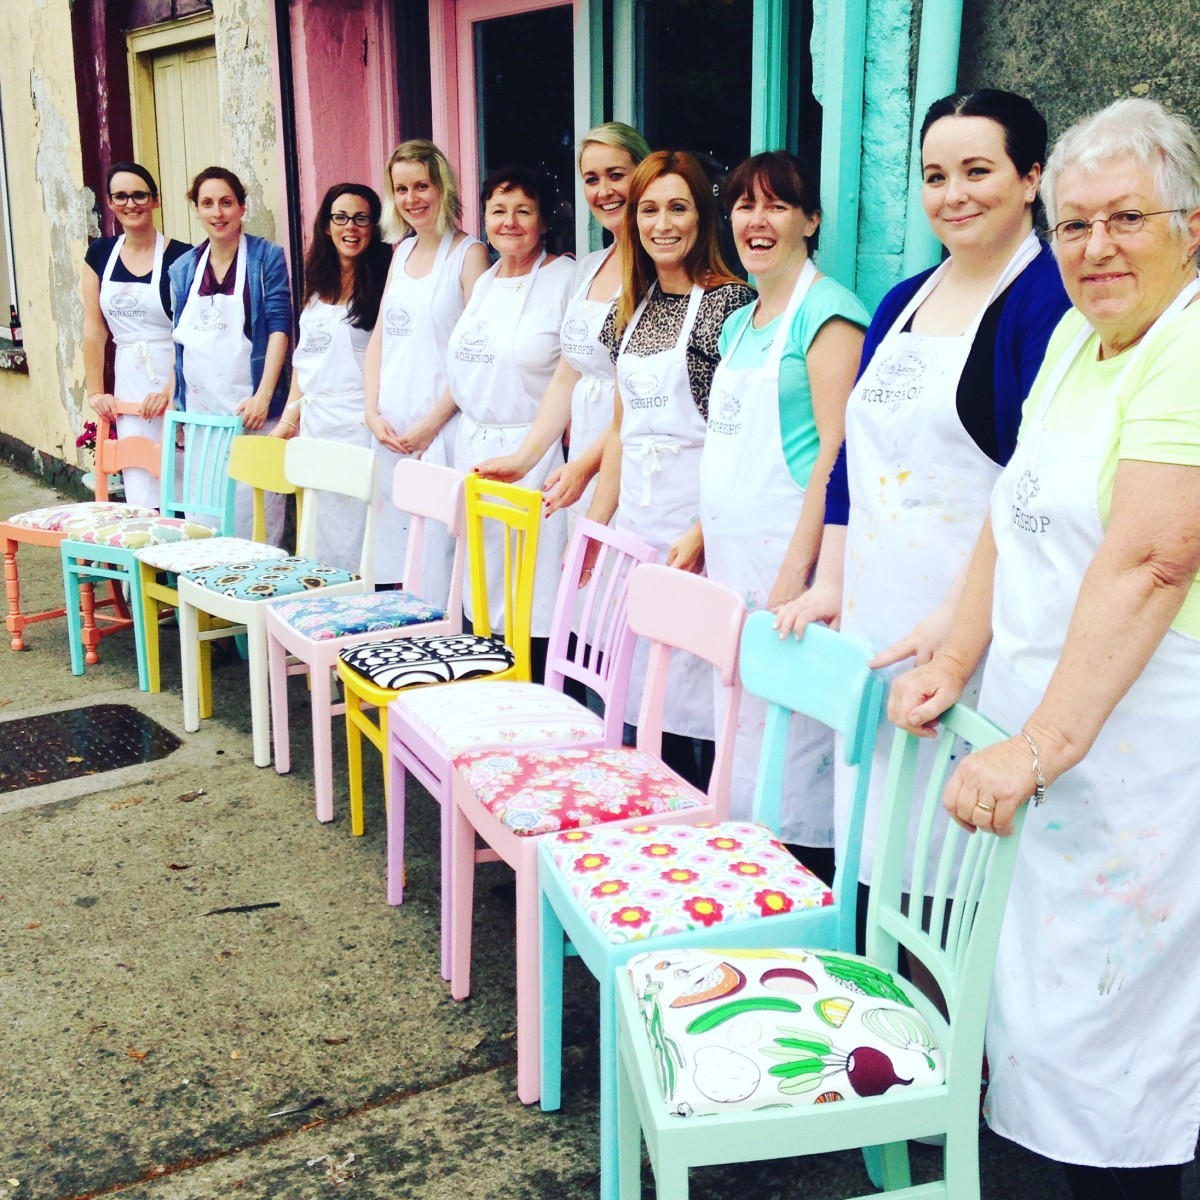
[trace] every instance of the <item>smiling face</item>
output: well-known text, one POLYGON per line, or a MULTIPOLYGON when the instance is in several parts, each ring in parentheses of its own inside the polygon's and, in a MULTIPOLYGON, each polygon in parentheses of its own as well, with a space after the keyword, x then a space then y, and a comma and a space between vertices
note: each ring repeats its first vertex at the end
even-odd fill
POLYGON ((683 269, 689 254, 696 244, 699 230, 699 215, 696 204, 686 180, 678 174, 661 175, 645 188, 638 203, 636 218, 641 244, 653 262, 660 276, 665 272, 676 272, 683 269))
POLYGON ((538 203, 519 188, 512 188, 506 191, 494 191, 485 201, 485 228, 488 241, 501 257, 515 263, 522 263, 533 258, 541 249, 545 231, 538 203))
POLYGON ((245 206, 240 203, 229 184, 221 179, 208 179, 201 184, 196 200, 196 210, 211 240, 216 243, 235 241, 240 237, 245 206))
POLYGON ((985 258, 1009 257, 1032 228, 1032 206, 1036 198, 1041 169, 1036 163, 1028 175, 1020 176, 1007 151, 1003 126, 986 117, 949 116, 936 120, 926 133, 922 146, 923 177, 922 202, 934 233, 951 254, 985 258))
POLYGON ((608 232, 617 235, 622 227, 631 178, 635 165, 628 151, 596 142, 590 142, 584 146, 580 158, 580 168, 585 198, 593 215, 608 232))
POLYGON ((114 174, 108 189, 110 198, 109 204, 126 234, 147 230, 153 227, 153 211, 159 207, 159 198, 151 196, 142 205, 129 200, 123 204, 112 201, 111 197, 118 194, 149 193, 150 189, 149 184, 137 173, 122 171, 114 174))
POLYGON ((753 188, 743 193, 734 204, 731 214, 731 226, 740 259, 746 270, 760 280, 771 277, 774 273, 792 270, 807 257, 807 240, 815 231, 819 223, 819 214, 807 214, 800 206, 790 204, 769 192, 761 178, 754 181, 753 188))
MULTIPOLYGON (((1195 273, 1194 258, 1200 239, 1200 211, 1187 214, 1188 234, 1179 232, 1170 214, 1148 216, 1139 231, 1113 238, 1106 224, 1094 224, 1089 235, 1075 243, 1054 239, 1054 250, 1069 298, 1100 335, 1105 354, 1117 353, 1137 341, 1195 273)), ((1096 174, 1069 165, 1061 172, 1055 190, 1057 222, 1075 219, 1092 220, 1126 209, 1155 214, 1170 206, 1158 195, 1155 183, 1133 158, 1120 158, 1103 163, 1096 174)))
POLYGON ((372 224, 360 225, 355 224, 353 218, 362 215, 370 216, 370 206, 364 198, 351 193, 342 193, 331 204, 331 216, 343 215, 351 219, 340 225, 331 219, 327 227, 327 231, 341 260, 345 262, 355 259, 366 249, 373 239, 374 231, 372 224))
POLYGON ((417 233, 436 231, 442 205, 442 193, 431 181, 428 169, 423 162, 400 161, 392 164, 391 177, 393 199, 399 216, 417 233))

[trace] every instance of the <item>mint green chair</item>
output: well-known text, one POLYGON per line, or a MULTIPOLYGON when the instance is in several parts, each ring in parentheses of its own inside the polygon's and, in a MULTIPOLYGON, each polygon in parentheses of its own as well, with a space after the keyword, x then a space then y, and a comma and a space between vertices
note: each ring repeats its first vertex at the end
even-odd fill
POLYGON ((618 1181, 621 1200, 640 1196, 641 1131, 648 1147, 659 1200, 684 1200, 690 1167, 752 1161, 881 1145, 882 1178, 889 1195, 908 1200, 979 1200, 978 1105, 984 1032, 995 954, 1020 834, 1004 839, 951 826, 940 854, 930 855, 930 842, 959 739, 981 749, 1006 737, 994 724, 961 705, 947 711, 929 785, 922 791, 915 783, 918 740, 897 730, 891 756, 867 920, 867 960, 843 953, 787 949, 724 952, 701 946, 635 958, 615 972, 618 1007, 618 1181), (908 1172, 906 1141, 944 1133, 944 1179, 913 1188, 908 1172), (900 948, 924 963, 943 993, 947 1015, 897 972, 900 948), (911 893, 933 899, 906 914, 901 903, 910 812, 921 811, 911 893))
POLYGON ((557 1109, 561 1103, 563 982, 564 958, 578 955, 600 983, 601 1197, 616 1197, 616 1000, 612 984, 617 967, 645 951, 671 958, 679 947, 807 945, 855 949, 859 862, 870 766, 886 688, 883 679, 866 665, 873 651, 863 642, 814 624, 800 638, 779 639, 771 612, 750 615, 742 630, 739 658, 743 688, 769 702, 752 820, 667 828, 648 819, 644 828, 583 828, 540 839, 539 866, 541 958, 542 1108, 557 1109), (845 762, 855 769, 855 799, 832 890, 798 863, 778 841, 789 723, 794 712, 819 720, 841 734, 845 762))

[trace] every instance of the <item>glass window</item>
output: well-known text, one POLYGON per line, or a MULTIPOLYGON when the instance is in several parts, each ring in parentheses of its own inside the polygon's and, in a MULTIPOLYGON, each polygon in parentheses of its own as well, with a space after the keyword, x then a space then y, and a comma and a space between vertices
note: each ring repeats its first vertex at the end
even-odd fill
POLYGON ((432 92, 430 64, 429 0, 395 0, 395 31, 397 50, 397 76, 401 140, 432 137, 432 92))

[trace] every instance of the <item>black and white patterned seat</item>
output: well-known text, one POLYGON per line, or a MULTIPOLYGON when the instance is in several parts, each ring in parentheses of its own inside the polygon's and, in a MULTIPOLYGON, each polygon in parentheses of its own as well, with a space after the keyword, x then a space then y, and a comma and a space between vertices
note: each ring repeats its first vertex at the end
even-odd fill
POLYGON ((343 650, 339 657, 348 667, 378 688, 398 691, 411 686, 486 677, 506 671, 515 664, 514 654, 502 640, 465 634, 447 634, 363 643, 343 650))

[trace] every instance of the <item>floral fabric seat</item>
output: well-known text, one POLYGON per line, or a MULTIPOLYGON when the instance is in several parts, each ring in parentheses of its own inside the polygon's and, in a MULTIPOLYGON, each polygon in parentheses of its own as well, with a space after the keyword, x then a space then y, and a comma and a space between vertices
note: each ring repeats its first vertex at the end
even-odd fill
POLYGON ((157 512, 153 509, 118 503, 94 501, 59 505, 40 508, 16 514, 8 518, 6 523, 19 527, 48 532, 62 532, 70 536, 74 536, 98 525, 107 525, 121 520, 137 518, 148 519, 158 517, 157 512))
POLYGON ((263 561, 243 560, 202 570, 186 572, 186 578, 197 586, 231 598, 250 601, 268 600, 274 597, 313 590, 356 580, 361 576, 340 568, 325 565, 306 557, 287 556, 263 561))
POLYGON ((698 949, 643 953, 628 962, 629 983, 638 1001, 666 1112, 682 1118, 756 1110, 770 1106, 799 1107, 882 1095, 894 1088, 930 1088, 945 1082, 945 1062, 930 1026, 910 1000, 911 985, 865 959, 838 952, 796 950, 710 951, 698 949))
POLYGON ((485 677, 503 672, 514 665, 515 658, 508 646, 501 640, 464 634, 448 634, 367 642, 341 651, 339 657, 346 665, 378 688, 398 691, 413 686, 485 677))
POLYGON ((183 518, 154 516, 147 518, 128 518, 92 526, 81 532, 72 533, 71 541, 133 551, 154 545, 212 538, 215 531, 207 526, 183 518))
POLYGON ((283 602, 275 607, 275 613, 283 622, 310 640, 321 641, 374 632, 379 632, 440 620, 445 617, 445 611, 410 593, 395 590, 373 593, 307 598, 283 602))
POLYGON ((454 764, 481 804, 510 831, 521 836, 534 836, 607 822, 680 811, 705 805, 708 797, 687 783, 651 754, 627 748, 596 747, 571 749, 529 749, 517 754, 482 750, 457 756, 454 764))
POLYGON ((419 689, 402 695, 394 702, 417 733, 441 748, 447 757, 454 757, 472 749, 582 743, 603 740, 604 726, 601 718, 576 701, 551 688, 524 682, 499 682, 485 689, 419 689))
POLYGON ((156 569, 178 575, 236 561, 242 563, 283 558, 288 553, 281 548, 234 537, 215 536, 209 538, 154 545, 137 552, 137 559, 156 569))
POLYGON ((614 945, 738 921, 833 904, 833 894, 822 881, 794 858, 766 827, 746 821, 717 824, 645 826, 563 832, 549 841, 548 848, 558 872, 601 935, 614 945))

